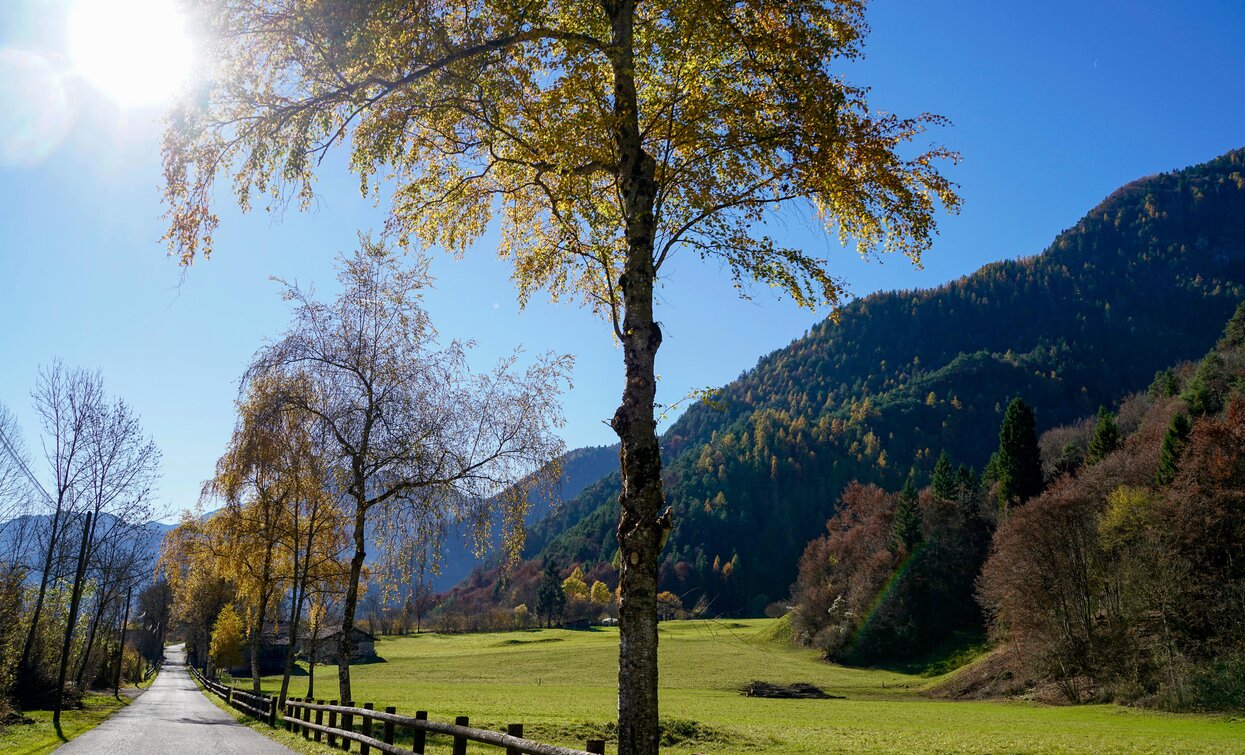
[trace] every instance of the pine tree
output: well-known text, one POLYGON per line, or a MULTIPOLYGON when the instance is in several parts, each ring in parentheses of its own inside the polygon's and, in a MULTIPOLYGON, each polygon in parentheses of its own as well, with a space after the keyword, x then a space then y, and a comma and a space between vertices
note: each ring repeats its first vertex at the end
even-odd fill
POLYGON ((1014 398, 1008 406, 999 432, 999 449, 993 461, 998 488, 998 500, 1001 509, 1006 509, 1012 502, 1023 503, 1041 492, 1043 485, 1040 452, 1038 447, 1035 416, 1031 407, 1020 398, 1014 398))
POLYGON ((947 453, 943 451, 940 455, 935 465, 931 481, 931 487, 934 495, 940 499, 948 501, 955 499, 958 489, 956 474, 947 453))
POLYGON ((566 596, 563 590, 557 567, 552 560, 546 560, 538 589, 536 606, 537 614, 545 620, 546 626, 552 626, 555 619, 560 618, 564 612, 566 603, 566 596))
POLYGON ((1096 464, 1118 448, 1120 444, 1120 435, 1115 419, 1115 415, 1100 405, 1093 434, 1086 453, 1085 460, 1086 465, 1096 464))
POLYGON ((1159 464, 1155 479, 1158 486, 1165 486, 1171 483, 1175 478, 1180 457, 1187 442, 1191 429, 1191 422, 1186 414, 1178 414, 1173 417, 1162 441, 1159 464))
POLYGON ((898 496, 896 512, 892 527, 889 545, 892 552, 897 554, 901 552, 910 554, 922 538, 922 519, 917 492, 910 476, 898 496))
POLYGON ((1182 396, 1188 404, 1191 413, 1195 415, 1212 414, 1216 413, 1223 407, 1223 401, 1228 389, 1228 381, 1224 359, 1217 353, 1212 352, 1201 361, 1185 392, 1182 396))
POLYGON ((1245 348, 1245 301, 1241 301, 1238 305, 1233 316, 1226 325, 1223 335, 1217 345, 1217 349, 1223 351, 1230 351, 1245 348))
POLYGON ((1150 388, 1150 394, 1163 398, 1169 398, 1178 395, 1179 391, 1179 382, 1174 372, 1169 368, 1156 373, 1155 378, 1150 388))

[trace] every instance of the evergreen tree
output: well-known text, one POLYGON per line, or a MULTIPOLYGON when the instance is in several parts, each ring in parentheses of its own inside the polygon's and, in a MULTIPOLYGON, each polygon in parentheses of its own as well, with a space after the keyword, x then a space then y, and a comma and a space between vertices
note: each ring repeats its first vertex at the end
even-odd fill
POLYGON ((1076 442, 1069 442, 1064 445, 1054 463, 1054 469, 1057 474, 1072 474, 1085 462, 1085 451, 1076 442))
POLYGON ((1182 413, 1174 416, 1163 439, 1161 447, 1159 465, 1155 478, 1158 485, 1163 486, 1170 484, 1175 478, 1180 457, 1187 442, 1191 429, 1191 424, 1188 416, 1182 413))
POLYGON ((1038 446, 1035 417, 1032 408, 1020 398, 1014 398, 1008 406, 999 432, 999 448, 994 462, 1000 508, 1005 509, 1013 502, 1023 503, 1041 492, 1043 483, 1040 454, 1038 446))
POLYGON ((1224 360, 1217 352, 1211 352, 1200 363, 1183 396, 1192 414, 1199 415, 1216 413, 1223 407, 1223 401, 1228 389, 1228 380, 1224 360))
POLYGON ((1109 412, 1105 407, 1100 406, 1093 434, 1086 453, 1085 462, 1088 465, 1096 464, 1118 448, 1120 443, 1120 436, 1114 413, 1109 412))
POLYGON ((922 519, 917 492, 910 475, 903 488, 898 495, 897 507, 889 542, 890 550, 897 554, 901 552, 911 554, 914 548, 922 540, 922 519))
POLYGON ((564 613, 566 602, 566 598, 556 564, 551 560, 546 560, 538 589, 536 607, 538 616, 544 619, 546 626, 552 626, 555 620, 560 618, 564 613))
POLYGON ((1238 305, 1233 316, 1226 325, 1223 335, 1217 345, 1218 350, 1229 351, 1245 348, 1245 301, 1241 301, 1238 305))
POLYGON ((1150 394, 1163 398, 1168 398, 1178 395, 1179 391, 1179 381, 1172 369, 1168 368, 1160 371, 1156 373, 1155 378, 1150 388, 1150 394))
POLYGON ((935 465, 931 481, 931 487, 934 495, 943 500, 954 500, 958 491, 957 478, 949 457, 944 450, 940 455, 935 465))
POLYGON ((981 487, 981 481, 971 468, 966 465, 960 465, 956 473, 957 494, 961 496, 976 492, 981 487))

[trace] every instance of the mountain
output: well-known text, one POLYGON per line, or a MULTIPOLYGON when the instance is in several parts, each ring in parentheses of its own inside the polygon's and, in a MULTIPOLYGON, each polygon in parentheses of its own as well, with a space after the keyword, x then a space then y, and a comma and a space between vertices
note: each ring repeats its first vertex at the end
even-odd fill
MULTIPOLYGON (((540 521, 562 519, 559 515, 568 501, 574 500, 587 485, 617 470, 619 461, 617 445, 573 449, 559 459, 563 470, 556 494, 559 501, 538 500, 533 502, 526 518, 528 527, 535 528, 540 521)), ((439 592, 450 588, 468 576, 473 569, 495 565, 497 554, 482 560, 473 552, 469 533, 462 528, 451 527, 442 545, 440 570, 432 582, 433 590, 439 592)))
MULTIPOLYGON (((666 490, 677 521, 662 563, 661 584, 691 604, 703 597, 713 612, 758 614, 769 601, 786 597, 803 546, 821 531, 845 485, 854 479, 897 488, 913 469, 924 477, 944 449, 956 462, 981 467, 995 446, 1001 413, 1011 398, 1019 395, 1035 408, 1040 430, 1065 424, 1148 384, 1157 369, 1206 353, 1245 290, 1245 150, 1234 151, 1201 165, 1137 180, 1115 191, 1039 255, 987 265, 974 273, 934 289, 880 293, 856 300, 788 346, 763 357, 754 368, 724 387, 717 403, 691 407, 662 437, 666 490)), ((589 485, 573 500, 531 528, 525 557, 555 559, 563 565, 612 561, 619 480, 614 472, 589 485)), ((525 587, 515 584, 509 599, 518 602, 525 587)))

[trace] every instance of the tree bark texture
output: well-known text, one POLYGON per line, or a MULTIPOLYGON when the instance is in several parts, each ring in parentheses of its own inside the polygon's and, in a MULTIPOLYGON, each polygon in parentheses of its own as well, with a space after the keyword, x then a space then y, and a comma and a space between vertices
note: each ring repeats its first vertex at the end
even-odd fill
POLYGON ((366 502, 362 500, 363 482, 358 482, 360 495, 356 500, 356 514, 353 534, 355 545, 355 551, 351 561, 350 574, 347 583, 343 606, 342 633, 339 645, 338 658, 339 697, 343 701, 352 700, 350 674, 351 642, 359 589, 359 582, 366 553, 365 533, 366 513, 366 502))
POLYGON ((634 1, 612 5, 614 100, 617 122, 615 138, 619 159, 618 181, 622 196, 627 250, 624 270, 619 281, 625 309, 621 332, 626 379, 621 402, 610 424, 620 438, 621 510, 617 536, 622 555, 620 559, 619 748, 620 755, 656 755, 659 743, 658 695, 657 568, 667 520, 658 514, 664 503, 660 455, 654 412, 656 382, 655 359, 663 337, 653 315, 653 293, 656 276, 654 249, 656 227, 654 204, 656 195, 655 160, 644 151, 640 129, 634 65, 634 1))
POLYGON ((60 660, 57 686, 55 692, 55 705, 53 717, 54 726, 59 727, 60 716, 63 705, 63 696, 70 650, 80 601, 92 521, 92 513, 87 513, 72 592, 70 606, 60 660))

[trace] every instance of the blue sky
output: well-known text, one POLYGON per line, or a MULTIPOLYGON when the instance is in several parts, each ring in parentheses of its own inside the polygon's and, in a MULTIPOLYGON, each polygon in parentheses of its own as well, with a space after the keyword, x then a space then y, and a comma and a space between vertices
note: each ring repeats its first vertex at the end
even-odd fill
MULTIPOLYGON (((38 366, 59 355, 67 364, 101 368, 109 390, 134 405, 165 455, 161 508, 191 507, 232 429, 238 375, 255 348, 284 328, 287 312, 269 275, 295 279, 333 293, 332 257, 353 247, 357 229, 380 229, 383 212, 363 199, 339 162, 324 171, 315 212, 243 216, 225 202, 214 258, 182 270, 160 245, 159 109, 120 109, 79 81, 68 80, 65 102, 45 105, 68 116, 34 122, 43 148, 0 148, 0 401, 17 412, 31 444, 37 438, 28 395, 38 366)), ((852 81, 873 87, 873 106, 904 115, 928 110, 948 116, 955 124, 933 136, 961 151, 965 161, 949 173, 961 186, 965 210, 943 222, 941 236, 919 271, 901 258, 863 263, 813 231, 794 213, 775 232, 828 255, 857 296, 881 289, 935 286, 997 259, 1034 254, 1118 185, 1141 176, 1206 160, 1245 143, 1245 47, 1239 44, 1245 9, 1242 2, 879 2, 871 6, 867 59, 844 72, 852 81)), ((519 313, 506 266, 494 259, 491 235, 465 260, 435 259, 436 286, 426 303, 443 337, 476 339, 475 364, 482 368, 519 344, 530 352, 553 350, 576 354, 575 387, 565 398, 569 446, 614 442, 606 420, 621 391, 621 359, 604 324, 576 307, 536 302, 519 313)), ((675 261, 660 292, 658 313, 666 335, 659 362, 662 401, 674 401, 694 388, 725 383, 826 315, 802 311, 762 290, 749 302, 736 297, 725 272, 690 256, 675 261)), ((14 142, 14 51, 39 54, 54 70, 64 59, 63 0, 6 0, 0 4, 0 86, 0 147, 14 142)))

